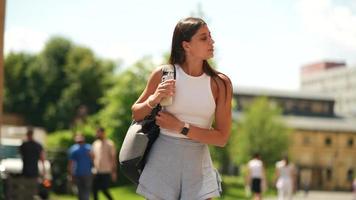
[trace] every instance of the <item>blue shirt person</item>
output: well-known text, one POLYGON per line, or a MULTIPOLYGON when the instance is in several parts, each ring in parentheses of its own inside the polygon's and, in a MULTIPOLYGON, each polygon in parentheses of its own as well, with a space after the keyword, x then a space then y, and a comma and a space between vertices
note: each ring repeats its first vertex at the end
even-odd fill
POLYGON ((85 139, 83 135, 77 134, 74 139, 76 143, 69 148, 68 155, 69 155, 68 170, 69 177, 72 182, 76 184, 78 192, 78 200, 89 200, 90 192, 91 192, 92 178, 91 168, 92 168, 91 145, 85 143, 85 139))

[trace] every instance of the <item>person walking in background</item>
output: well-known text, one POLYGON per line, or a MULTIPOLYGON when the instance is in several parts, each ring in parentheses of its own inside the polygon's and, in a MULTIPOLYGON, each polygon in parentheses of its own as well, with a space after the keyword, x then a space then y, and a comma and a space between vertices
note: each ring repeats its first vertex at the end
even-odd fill
POLYGON ((78 200, 89 200, 92 183, 92 175, 91 170, 92 166, 91 145, 85 143, 85 137, 81 134, 77 134, 74 139, 76 143, 70 147, 68 152, 69 156, 68 169, 68 174, 71 181, 76 184, 78 193, 78 200))
POLYGON ((285 156, 282 160, 277 162, 276 165, 276 174, 277 180, 276 185, 278 192, 278 200, 291 200, 292 198, 292 194, 295 187, 295 173, 294 168, 289 162, 288 157, 285 156))
POLYGON ((117 178, 117 166, 116 151, 114 143, 110 140, 106 138, 105 132, 104 128, 98 128, 96 133, 97 138, 94 142, 92 146, 93 157, 94 167, 94 173, 93 190, 94 200, 98 200, 98 193, 100 189, 109 200, 113 199, 109 191, 110 179, 115 182, 117 178))
POLYGON ((257 153, 253 155, 253 159, 249 161, 247 165, 248 169, 247 174, 247 183, 250 187, 253 197, 254 200, 261 200, 262 198, 262 193, 264 185, 266 182, 264 166, 259 154, 257 153))
POLYGON ((167 200, 204 200, 220 196, 221 190, 219 176, 212 163, 208 145, 213 145, 223 147, 228 141, 230 135, 232 116, 231 112, 232 86, 230 79, 210 66, 207 60, 214 56, 214 42, 207 24, 200 18, 189 17, 181 20, 177 23, 173 34, 169 64, 174 66, 176 70, 176 80, 170 79, 162 81, 163 71, 163 66, 157 67, 152 73, 143 92, 132 107, 133 119, 138 122, 146 117, 152 110, 157 105, 167 98, 172 98, 172 103, 166 104, 156 117, 156 123, 160 128, 160 134, 151 149, 145 167, 142 172, 136 192, 147 199, 154 200, 162 199, 167 200))
POLYGON ((301 178, 300 182, 304 192, 304 197, 306 198, 308 196, 311 183, 311 179, 312 175, 311 173, 311 169, 303 169, 302 171, 301 169, 300 176, 300 180, 301 178))
POLYGON ((46 172, 45 163, 45 154, 42 145, 35 141, 33 137, 34 132, 32 128, 28 128, 28 130, 26 134, 27 138, 28 139, 24 142, 22 144, 19 148, 23 163, 22 175, 26 178, 27 181, 29 181, 28 188, 29 191, 31 191, 31 197, 29 198, 34 198, 34 196, 38 194, 38 180, 37 180, 40 174, 39 171, 38 161, 41 161, 42 169, 41 174, 44 178, 46 172))
POLYGON ((356 176, 355 176, 352 183, 353 193, 353 200, 356 200, 356 176))

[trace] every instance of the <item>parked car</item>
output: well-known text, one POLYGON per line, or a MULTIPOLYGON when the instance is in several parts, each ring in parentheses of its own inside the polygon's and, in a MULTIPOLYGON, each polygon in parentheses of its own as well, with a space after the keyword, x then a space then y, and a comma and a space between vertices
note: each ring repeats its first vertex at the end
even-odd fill
MULTIPOLYGON (((19 146, 22 144, 23 140, 18 138, 1 138, 0 143, 0 176, 4 184, 4 191, 6 196, 12 195, 13 192, 17 192, 13 188, 18 184, 22 184, 21 181, 24 180, 21 175, 22 173, 23 162, 19 150, 19 146)), ((52 175, 51 174, 51 165, 49 161, 45 159, 45 174, 38 178, 38 186, 39 196, 43 199, 49 199, 49 193, 51 186, 52 175)), ((43 165, 39 160, 38 165, 40 174, 43 174, 43 165)))

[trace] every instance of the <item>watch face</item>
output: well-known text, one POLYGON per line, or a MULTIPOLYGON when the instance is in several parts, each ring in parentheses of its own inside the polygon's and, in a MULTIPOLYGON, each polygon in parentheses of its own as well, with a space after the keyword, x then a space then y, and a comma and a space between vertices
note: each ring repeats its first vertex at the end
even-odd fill
POLYGON ((185 127, 184 126, 181 132, 181 134, 186 135, 188 134, 189 128, 185 127))

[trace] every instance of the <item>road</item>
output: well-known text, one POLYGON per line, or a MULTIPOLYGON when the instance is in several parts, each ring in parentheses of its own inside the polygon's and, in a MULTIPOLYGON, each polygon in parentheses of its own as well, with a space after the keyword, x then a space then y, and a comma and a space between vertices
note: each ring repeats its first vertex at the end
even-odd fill
MULTIPOLYGON (((295 196, 294 194, 293 200, 356 200, 356 197, 352 198, 353 196, 351 192, 334 192, 316 191, 310 191, 307 197, 306 195, 306 198, 302 192, 298 192, 295 196)), ((277 197, 271 197, 273 198, 267 197, 269 198, 264 198, 264 200, 277 200, 277 197)))

